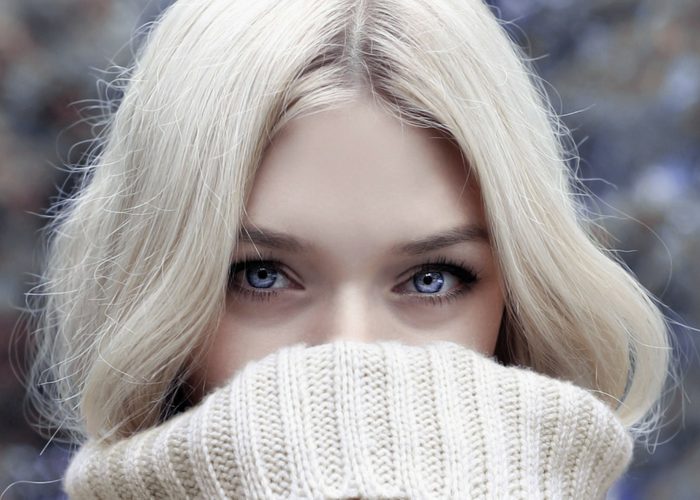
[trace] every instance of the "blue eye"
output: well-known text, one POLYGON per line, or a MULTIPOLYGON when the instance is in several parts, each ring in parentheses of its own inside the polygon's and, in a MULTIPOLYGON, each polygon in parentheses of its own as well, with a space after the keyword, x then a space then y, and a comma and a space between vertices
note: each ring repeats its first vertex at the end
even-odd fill
POLYGON ((234 263, 229 270, 228 287, 229 291, 240 294, 249 296, 256 299, 268 300, 280 292, 274 291, 256 291, 256 289, 266 289, 285 288, 290 284, 290 280, 286 276, 280 269, 282 265, 281 262, 274 260, 251 260, 253 259, 234 263), (245 284, 241 282, 239 275, 245 276, 245 284))
POLYGON ((256 288, 270 288, 275 282, 277 280, 278 272, 273 266, 265 265, 262 263, 259 265, 253 265, 252 267, 244 269, 247 283, 256 288))
POLYGON ((440 291, 445 283, 444 277, 441 272, 430 272, 426 273, 418 273, 414 275, 413 283, 421 293, 431 293, 440 291))
POLYGON ((465 263, 452 262, 443 256, 420 266, 414 273, 408 283, 419 293, 399 291, 399 293, 406 296, 410 299, 414 299, 436 305, 441 305, 453 300, 470 291, 479 279, 476 273, 465 263), (444 288, 448 288, 447 292, 439 293, 444 288))

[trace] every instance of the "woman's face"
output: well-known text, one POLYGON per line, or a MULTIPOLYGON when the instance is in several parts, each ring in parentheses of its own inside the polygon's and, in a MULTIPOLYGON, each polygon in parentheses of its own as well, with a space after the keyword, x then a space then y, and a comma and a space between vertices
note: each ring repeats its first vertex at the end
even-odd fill
POLYGON ((303 341, 313 345, 344 339, 359 341, 397 340, 415 345, 437 340, 450 340, 490 355, 494 354, 504 303, 500 277, 487 237, 478 186, 467 175, 459 150, 432 130, 409 127, 363 100, 354 105, 293 120, 274 138, 256 175, 233 263, 225 315, 218 328, 213 344, 196 376, 207 387, 220 385, 248 361, 259 359, 281 347, 303 341))

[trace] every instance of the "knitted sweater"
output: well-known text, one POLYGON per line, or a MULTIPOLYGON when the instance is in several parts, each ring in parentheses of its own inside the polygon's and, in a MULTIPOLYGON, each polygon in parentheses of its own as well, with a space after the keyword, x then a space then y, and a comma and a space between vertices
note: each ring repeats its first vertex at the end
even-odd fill
POLYGON ((71 499, 144 499, 148 498, 345 499, 359 498, 466 499, 600 499, 630 464, 634 440, 610 408, 586 390, 567 382, 545 376, 525 367, 502 366, 496 360, 449 341, 437 341, 421 346, 410 346, 394 341, 370 343, 338 341, 310 347, 303 343, 285 347, 257 361, 251 361, 221 387, 214 390, 198 404, 152 428, 106 446, 89 441, 73 457, 63 483, 71 499))

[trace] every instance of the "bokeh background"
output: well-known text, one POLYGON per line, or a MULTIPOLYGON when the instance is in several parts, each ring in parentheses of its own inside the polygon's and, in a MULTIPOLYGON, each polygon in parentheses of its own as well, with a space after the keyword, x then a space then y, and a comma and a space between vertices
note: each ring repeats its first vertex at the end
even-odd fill
MULTIPOLYGON (((696 327, 700 324, 700 65, 700 2, 693 0, 489 0, 496 14, 507 23, 509 34, 525 50, 546 82, 554 107, 572 131, 580 156, 577 171, 596 196, 595 209, 601 213, 600 223, 614 238, 612 244, 643 285, 670 308, 664 312, 671 317, 684 381, 682 389, 672 394, 656 446, 637 447, 633 465, 613 490, 620 499, 700 499, 700 367, 696 327)), ((65 449, 33 433, 22 413, 23 388, 10 366, 10 336, 23 337, 20 315, 42 259, 41 228, 47 223, 48 205, 74 184, 65 167, 83 161, 94 130, 90 120, 100 109, 97 98, 118 100, 118 91, 108 85, 110 67, 129 65, 140 38, 138 28, 157 17, 170 0, 0 0, 0 491, 2 500, 64 498, 58 484, 68 456, 65 449)))

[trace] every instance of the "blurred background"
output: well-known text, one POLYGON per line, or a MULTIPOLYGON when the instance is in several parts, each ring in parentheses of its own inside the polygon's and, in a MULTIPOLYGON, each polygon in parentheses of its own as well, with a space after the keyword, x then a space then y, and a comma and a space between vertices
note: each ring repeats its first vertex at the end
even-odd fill
MULTIPOLYGON (((700 367, 697 332, 682 325, 700 326, 700 61, 700 2, 693 0, 489 0, 497 15, 508 23, 509 34, 524 49, 545 81, 555 109, 571 129, 581 157, 577 172, 598 198, 594 208, 603 215, 600 222, 614 238, 612 245, 645 287, 670 308, 663 311, 677 322, 674 333, 685 378, 683 388, 671 397, 656 447, 637 447, 633 465, 613 490, 620 499, 700 499, 700 367)), ((86 118, 95 114, 97 98, 119 99, 106 85, 108 67, 129 65, 139 39, 138 28, 156 17, 171 0, 0 0, 0 486, 1 500, 62 498, 59 481, 67 460, 66 450, 33 433, 22 414, 23 388, 10 367, 9 335, 23 336, 18 319, 41 262, 43 247, 39 231, 45 224, 49 204, 74 185, 64 166, 81 162, 94 132, 86 118)))

